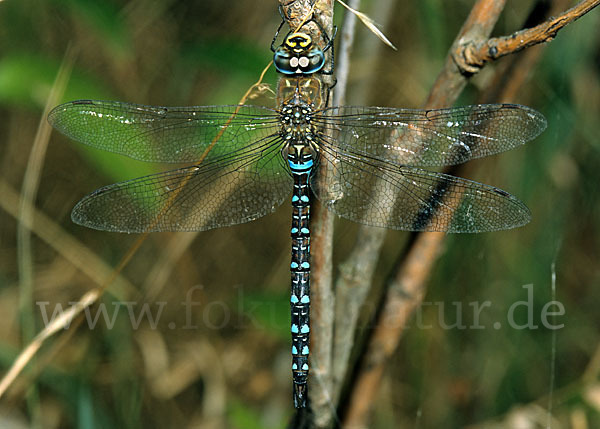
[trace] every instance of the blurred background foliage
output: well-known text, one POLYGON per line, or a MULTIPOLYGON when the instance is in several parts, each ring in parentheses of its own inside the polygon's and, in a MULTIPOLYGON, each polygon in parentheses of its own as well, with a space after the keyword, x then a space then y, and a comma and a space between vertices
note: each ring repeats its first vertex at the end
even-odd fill
MULTIPOLYGON (((473 163, 468 177, 506 189, 523 199, 533 211, 533 221, 525 227, 503 233, 449 236, 429 283, 425 302, 409 326, 385 376, 371 427, 543 427, 551 417, 555 427, 600 428, 599 261, 600 69, 600 12, 595 10, 559 33, 543 50, 540 62, 528 72, 527 83, 512 102, 529 105, 547 115, 548 131, 524 148, 473 163), (564 328, 552 331, 541 324, 544 306, 555 298, 566 312, 548 320, 564 328), (514 311, 515 322, 528 324, 528 307, 537 329, 517 329, 507 324, 507 316, 518 301, 529 302, 514 311), (489 304, 478 320, 483 329, 474 329, 473 305, 489 304), (557 274, 553 296, 552 272, 557 274)), ((274 214, 252 223, 200 234, 181 257, 168 266, 165 282, 150 278, 152 269, 167 258, 171 243, 184 236, 164 233, 152 234, 123 273, 136 288, 126 294, 110 289, 88 315, 101 317, 93 327, 87 322, 43 346, 42 355, 0 402, 2 427, 25 427, 42 422, 43 427, 235 427, 239 428, 284 427, 292 412, 288 322, 290 208, 286 204, 274 214), (108 323, 98 311, 106 308, 108 323)), ((230 1, 0 0, 0 160, 2 180, 18 191, 46 100, 68 47, 74 51, 75 63, 62 101, 99 98, 158 105, 236 104, 272 57, 268 48, 279 20, 275 1, 230 1)), ((361 9, 383 25, 384 32, 400 50, 390 51, 360 25, 353 54, 347 104, 420 107, 474 1, 461 0, 381 1, 362 1, 361 9)), ((161 168, 85 148, 54 132, 45 161, 36 206, 63 229, 114 267, 137 237, 87 230, 70 222, 70 209, 83 195, 103 185, 144 174, 161 168)), ((63 309, 96 284, 70 264, 51 245, 34 236, 34 302, 30 321, 18 315, 19 283, 15 218, 0 210, 0 362, 5 372, 25 343, 21 325, 30 323, 38 333, 53 311, 63 309)), ((506 35, 521 28, 535 2, 510 0, 493 34, 506 35)), ((410 234, 389 232, 377 272, 377 285, 383 285, 410 234)), ((353 245, 357 226, 341 220, 336 223, 334 262, 342 262, 353 245)), ((475 103, 506 58, 488 66, 473 79, 459 102, 475 103)), ((277 77, 271 68, 264 80, 274 85, 277 77)), ((336 7, 336 23, 341 24, 342 10, 336 7)), ((259 102, 274 103, 267 93, 259 102)))

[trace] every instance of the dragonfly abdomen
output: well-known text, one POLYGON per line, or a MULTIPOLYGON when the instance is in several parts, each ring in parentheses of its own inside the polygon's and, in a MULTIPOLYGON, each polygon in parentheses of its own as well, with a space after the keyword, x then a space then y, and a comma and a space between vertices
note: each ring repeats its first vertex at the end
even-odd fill
POLYGON ((313 153, 308 145, 297 144, 288 146, 287 160, 294 180, 294 185, 292 197, 292 222, 291 235, 292 241, 291 272, 291 297, 290 301, 291 309, 292 359, 292 369, 294 388, 294 402, 296 407, 306 407, 307 382, 309 367, 308 361, 309 349, 309 343, 310 269, 310 232, 309 228, 310 208, 309 180, 314 166, 313 153))

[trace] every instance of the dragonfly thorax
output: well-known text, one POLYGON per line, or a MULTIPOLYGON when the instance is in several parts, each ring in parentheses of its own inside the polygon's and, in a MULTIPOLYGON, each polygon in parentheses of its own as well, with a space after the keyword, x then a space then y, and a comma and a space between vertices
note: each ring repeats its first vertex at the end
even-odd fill
POLYGON ((294 98, 291 103, 285 105, 281 110, 281 122, 282 126, 281 133, 284 140, 294 143, 297 142, 303 142, 307 143, 312 140, 313 132, 313 126, 311 122, 313 109, 311 105, 299 99, 294 98))

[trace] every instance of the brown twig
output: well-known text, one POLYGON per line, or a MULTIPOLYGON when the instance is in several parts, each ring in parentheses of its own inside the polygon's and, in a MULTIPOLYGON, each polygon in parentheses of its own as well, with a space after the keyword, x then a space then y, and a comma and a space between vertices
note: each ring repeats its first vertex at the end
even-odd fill
MULTIPOLYGON (((427 280, 432 267, 440 251, 445 235, 441 233, 423 233, 418 235, 393 276, 373 333, 359 368, 357 380, 353 383, 344 423, 345 427, 363 427, 366 422, 387 361, 395 350, 408 320, 415 310, 420 304, 425 294, 427 280)), ((459 95, 466 83, 466 77, 461 73, 451 55, 458 45, 488 37, 504 6, 504 1, 479 0, 473 8, 468 18, 460 31, 446 60, 445 67, 438 76, 426 103, 427 108, 451 105, 459 95)))
MULTIPOLYGON (((347 379, 346 374, 351 363, 352 350, 354 349, 356 328, 359 318, 363 313, 364 303, 370 291, 380 252, 387 230, 380 228, 361 226, 356 239, 356 244, 345 261, 338 266, 338 275, 336 279, 334 289, 336 293, 335 328, 333 350, 333 376, 332 397, 337 405, 344 383, 347 379)), ((362 53, 368 52, 371 59, 377 58, 377 52, 385 47, 380 41, 372 37, 368 37, 360 42, 370 44, 366 49, 363 45, 362 53)), ((393 0, 382 1, 377 2, 376 10, 380 13, 375 12, 379 18, 392 17, 393 0)), ((372 74, 366 78, 360 80, 360 85, 354 87, 353 97, 358 100, 366 98, 356 94, 370 86, 372 80, 377 78, 372 74)), ((335 71, 338 78, 338 87, 340 81, 338 71, 344 67, 349 67, 349 59, 344 66, 341 56, 335 71)), ((352 8, 358 9, 360 5, 351 3, 352 8)), ((342 31, 346 32, 346 24, 344 20, 342 31)), ((346 36, 342 34, 340 41, 346 40, 346 36)), ((345 14, 353 19, 353 14, 345 14)), ((334 106, 344 104, 335 102, 334 106)), ((385 23, 383 28, 390 28, 385 23)), ((342 50, 342 42, 338 51, 342 50)))
MULTIPOLYGON (((333 316, 335 306, 332 281, 333 214, 320 205, 315 205, 312 210, 311 232, 312 236, 311 245, 311 334, 310 345, 311 353, 310 362, 309 403, 313 413, 311 417, 305 417, 311 426, 324 427, 328 425, 332 415, 331 394, 333 316)), ((317 0, 312 6, 310 0, 299 0, 292 2, 288 0, 280 0, 285 18, 290 28, 295 29, 308 18, 312 17, 319 22, 326 32, 331 36, 333 25, 333 0, 317 0)), ((307 22, 303 31, 307 31, 316 42, 323 47, 323 41, 317 25, 313 22, 307 22)), ((323 87, 331 87, 333 83, 332 76, 319 75, 314 78, 321 80, 323 87)), ((299 427, 301 418, 297 417, 293 427, 299 427)), ((305 419, 301 423, 308 423, 305 419)))
MULTIPOLYGON (((344 292, 337 295, 336 300, 336 326, 344 326, 343 330, 336 331, 334 349, 334 358, 335 364, 334 373, 333 396, 337 403, 342 385, 348 366, 348 361, 353 344, 353 337, 360 308, 363 304, 373 278, 381 247, 386 234, 385 229, 361 226, 353 252, 340 267, 340 276, 336 283, 335 290, 344 292)), ((427 108, 452 104, 466 83, 466 79, 461 75, 453 61, 449 59, 432 90, 430 98, 427 103, 427 108)), ((487 34, 491 33, 496 18, 504 7, 504 1, 480 2, 476 4, 460 32, 456 42, 470 33, 479 34, 474 29, 487 34)), ((437 246, 431 240, 427 242, 430 250, 428 254, 431 260, 428 265, 427 258, 423 259, 423 267, 430 266, 435 259, 437 246)), ((427 252, 417 252, 422 255, 427 252)))
POLYGON ((475 73, 488 62, 519 51, 531 46, 552 40, 561 29, 570 23, 578 19, 600 4, 600 0, 584 0, 556 17, 551 17, 546 21, 532 28, 521 30, 507 36, 498 37, 487 39, 472 39, 459 44, 453 53, 453 57, 460 69, 467 73, 475 73))
MULTIPOLYGON (((510 57, 499 63, 494 78, 490 83, 484 94, 478 100, 479 103, 489 103, 493 102, 504 103, 510 103, 517 99, 520 90, 526 82, 531 70, 534 70, 541 57, 543 50, 543 46, 538 46, 527 50, 521 54, 510 57)), ((550 6, 548 15, 552 16, 557 14, 569 6, 572 0, 554 0, 550 6)))
MULTIPOLYGON (((333 245, 334 215, 322 206, 318 204, 313 204, 312 211, 311 233, 313 238, 311 242, 311 322, 312 328, 311 348, 312 352, 311 361, 312 378, 309 382, 309 389, 310 405, 314 416, 312 424, 316 427, 328 427, 332 415, 331 411, 332 357, 332 343, 334 324, 335 295, 333 289, 333 245)), ((330 10, 325 28, 330 36, 332 29, 333 1, 328 1, 324 6, 330 10)), ((331 86, 333 80, 320 78, 327 86, 331 86)), ((324 165, 320 165, 320 170, 323 171, 324 165)))
MULTIPOLYGON (((413 244, 404 262, 405 272, 405 292, 410 293, 411 299, 404 299, 399 301, 399 297, 385 297, 391 307, 382 311, 380 321, 392 319, 394 324, 381 324, 388 328, 373 337, 371 344, 375 344, 375 352, 370 347, 366 354, 375 356, 374 364, 378 360, 382 370, 387 356, 395 349, 402 328, 411 313, 421 301, 424 294, 424 283, 437 255, 444 236, 443 234, 421 234, 413 244), (390 330, 394 326, 399 326, 400 331, 394 333, 390 330), (404 308, 403 312, 397 312, 397 307, 404 308), (381 342, 382 337, 390 339, 381 342), (405 317, 398 318, 398 313, 405 317)), ((342 268, 339 282, 355 290, 364 290, 371 283, 379 251, 385 237, 385 231, 362 226, 360 230, 356 245, 352 255, 342 268), (360 266, 355 262, 360 261, 360 266)), ((466 84, 466 78, 461 74, 453 60, 449 56, 431 91, 425 107, 432 108, 450 105, 454 102, 466 84)), ((454 43, 456 45, 470 34, 474 37, 481 33, 489 35, 504 5, 504 1, 479 1, 473 8, 454 43)), ((346 423, 364 422, 379 382, 381 372, 361 372, 361 377, 352 387, 349 409, 354 409, 355 413, 346 417, 346 423), (365 378, 368 373, 371 377, 365 378)))
MULTIPOLYGON (((333 413, 331 393, 332 379, 332 342, 334 325, 335 297, 332 280, 334 215, 321 205, 313 205, 313 220, 311 224, 311 229, 314 239, 311 244, 311 324, 314 328, 311 340, 311 346, 313 353, 311 360, 312 374, 309 391, 310 404, 314 417, 314 427, 329 427, 333 413)), ((318 0, 315 4, 315 19, 318 19, 328 35, 332 35, 333 25, 333 0, 318 0)), ((332 87, 334 77, 321 75, 317 77, 325 87, 332 87)), ((326 162, 320 167, 321 172, 325 172, 326 162)))
POLYGON ((454 41, 450 49, 450 53, 446 58, 444 66, 433 85, 424 107, 433 109, 449 106, 453 104, 466 85, 467 79, 461 72, 456 63, 452 54, 460 45, 468 43, 471 40, 480 40, 489 36, 500 14, 504 7, 506 0, 479 0, 473 7, 468 17, 454 41))

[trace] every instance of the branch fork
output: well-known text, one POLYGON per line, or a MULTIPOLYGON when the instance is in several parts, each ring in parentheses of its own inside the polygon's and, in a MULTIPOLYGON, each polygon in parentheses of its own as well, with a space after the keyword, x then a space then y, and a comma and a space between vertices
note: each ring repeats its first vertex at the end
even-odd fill
POLYGON ((456 47, 451 54, 453 59, 461 74, 468 76, 475 74, 487 63, 506 55, 514 53, 535 45, 553 40, 561 29, 570 23, 578 19, 600 4, 600 0, 584 0, 558 16, 549 18, 542 23, 534 27, 518 31, 510 35, 485 39, 470 39, 468 33, 460 39, 456 47))

